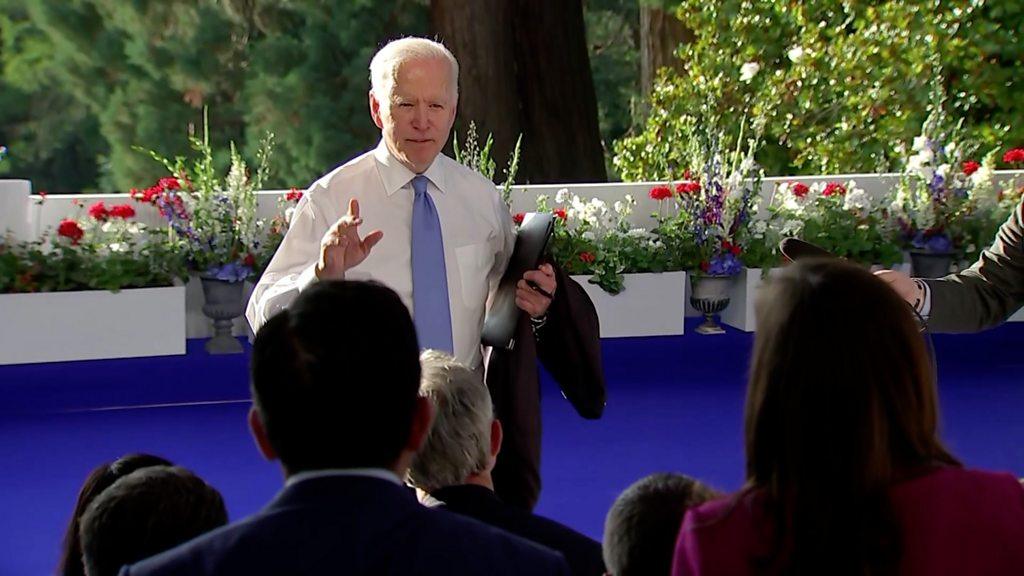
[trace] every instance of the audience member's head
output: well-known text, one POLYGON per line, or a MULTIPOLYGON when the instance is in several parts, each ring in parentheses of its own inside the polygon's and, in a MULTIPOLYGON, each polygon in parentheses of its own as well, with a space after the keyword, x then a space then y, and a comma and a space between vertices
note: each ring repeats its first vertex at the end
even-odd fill
POLYGON ((886 489, 892 481, 928 466, 957 463, 938 439, 938 405, 933 366, 924 340, 908 305, 884 282, 862 268, 836 259, 797 261, 772 280, 758 299, 756 336, 746 404, 745 429, 748 488, 765 490, 770 505, 783 512, 779 521, 791 521, 792 565, 798 572, 827 572, 837 559, 868 572, 893 560, 898 539, 887 502, 886 489))
POLYGON ((410 460, 429 429, 431 413, 429 401, 418 397, 420 373, 419 352, 414 325, 404 304, 392 290, 377 283, 350 281, 320 282, 303 291, 289 307, 270 319, 257 334, 252 351, 251 376, 254 407, 250 414, 250 426, 265 457, 280 459, 288 475, 311 470, 346 468, 387 468, 403 476, 410 460))
POLYGON ((619 495, 609 511, 605 523, 603 546, 604 561, 609 574, 616 576, 640 576, 667 575, 671 572, 673 556, 677 537, 686 510, 717 497, 718 493, 697 481, 682 474, 666 473, 656 473, 648 476, 634 483, 619 495))
POLYGON ((57 571, 58 576, 81 576, 85 575, 79 532, 81 518, 87 508, 100 493, 122 477, 142 468, 153 466, 171 466, 171 462, 160 457, 147 454, 130 454, 108 463, 103 463, 92 470, 81 487, 72 517, 66 530, 61 558, 57 571))
POLYGON ((447 486, 463 484, 472 476, 490 472, 494 465, 501 442, 501 425, 494 419, 491 399, 487 387, 476 374, 449 355, 433 350, 421 354, 422 376, 420 394, 431 401, 435 410, 435 418, 426 441, 416 456, 409 472, 409 479, 412 484, 428 492, 447 486))
POLYGON ((227 523, 227 512, 220 494, 191 472, 180 467, 154 466, 138 470, 118 480, 94 499, 81 519, 80 534, 85 572, 89 576, 116 576, 121 567, 162 552, 227 523))

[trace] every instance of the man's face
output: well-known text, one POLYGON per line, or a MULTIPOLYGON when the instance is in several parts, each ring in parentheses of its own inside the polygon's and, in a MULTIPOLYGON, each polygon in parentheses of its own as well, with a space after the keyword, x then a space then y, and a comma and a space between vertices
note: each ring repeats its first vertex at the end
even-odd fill
POLYGON ((380 128, 389 151, 404 165, 415 173, 422 173, 428 168, 447 142, 455 117, 457 100, 450 82, 450 66, 445 60, 439 59, 406 61, 398 70, 389 100, 381 102, 371 90, 370 95, 371 114, 376 125, 380 128))

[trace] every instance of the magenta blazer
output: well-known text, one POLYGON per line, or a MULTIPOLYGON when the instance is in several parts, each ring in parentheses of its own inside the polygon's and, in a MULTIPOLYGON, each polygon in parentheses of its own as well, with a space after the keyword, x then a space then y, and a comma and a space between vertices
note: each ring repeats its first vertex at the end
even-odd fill
MULTIPOLYGON (((1024 487, 1012 475, 947 467, 895 484, 890 490, 891 501, 901 529, 902 547, 899 574, 906 576, 944 574, 997 575, 1024 574, 1024 487)), ((758 502, 760 497, 755 493, 739 499, 729 497, 704 504, 687 512, 677 540, 672 576, 779 574, 778 564, 757 569, 772 555, 771 542, 772 522, 758 502)))

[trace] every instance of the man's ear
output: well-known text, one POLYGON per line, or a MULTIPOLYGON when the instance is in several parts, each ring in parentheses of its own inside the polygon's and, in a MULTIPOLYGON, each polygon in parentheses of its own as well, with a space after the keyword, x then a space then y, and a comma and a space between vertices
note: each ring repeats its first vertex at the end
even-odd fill
POLYGON ((259 451, 265 459, 272 461, 277 459, 277 454, 270 442, 266 432, 266 428, 258 411, 255 406, 251 406, 248 416, 248 424, 252 435, 257 445, 259 451))
POLYGON ((490 438, 490 454, 492 459, 496 459, 500 451, 503 439, 503 427, 498 419, 492 420, 490 438))
POLYGON ((381 117, 380 106, 380 102, 372 90, 368 93, 370 112, 373 120, 375 124, 379 129, 383 129, 383 123, 381 117))
POLYGON ((428 397, 417 397, 413 420, 410 428, 410 432, 406 447, 407 451, 418 452, 426 441, 429 434, 435 413, 434 405, 428 397))

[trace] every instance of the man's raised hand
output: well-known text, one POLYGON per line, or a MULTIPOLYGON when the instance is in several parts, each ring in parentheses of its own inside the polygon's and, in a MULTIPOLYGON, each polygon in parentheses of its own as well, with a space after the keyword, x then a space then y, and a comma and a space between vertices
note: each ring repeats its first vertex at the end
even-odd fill
POLYGON ((354 198, 350 200, 348 213, 331 226, 321 240, 320 256, 315 269, 317 278, 322 280, 339 279, 344 279, 345 272, 361 263, 369 254, 371 250, 383 237, 383 232, 377 229, 361 239, 358 234, 358 227, 363 221, 360 215, 358 201, 354 198))

